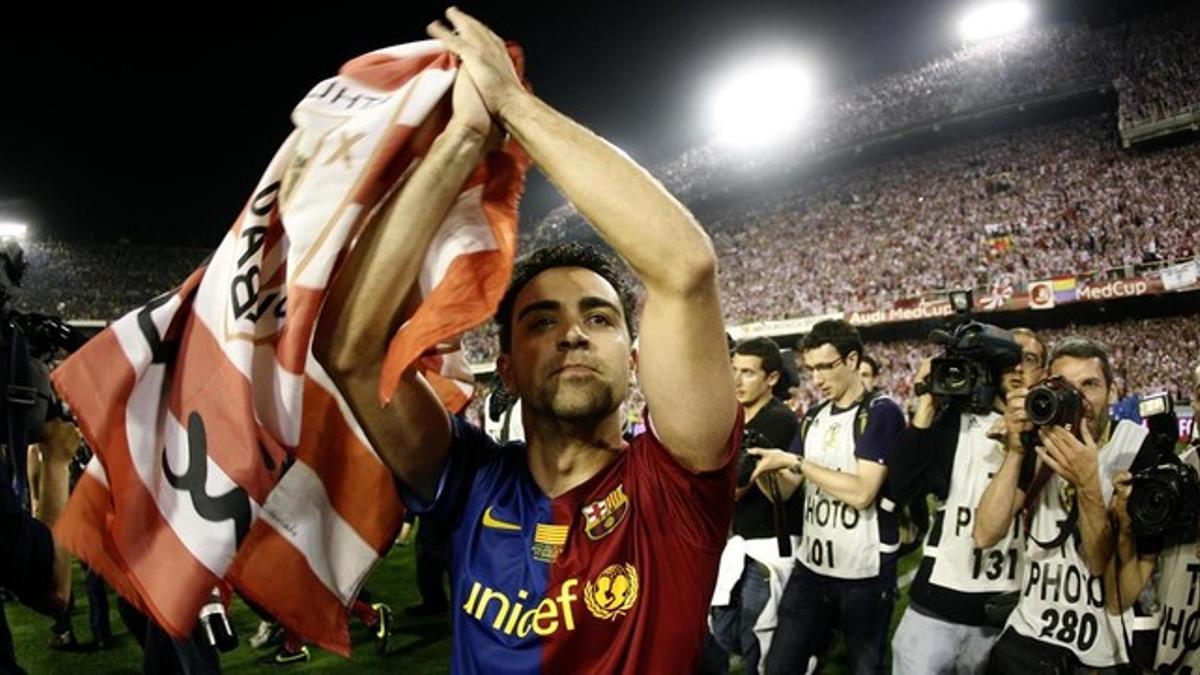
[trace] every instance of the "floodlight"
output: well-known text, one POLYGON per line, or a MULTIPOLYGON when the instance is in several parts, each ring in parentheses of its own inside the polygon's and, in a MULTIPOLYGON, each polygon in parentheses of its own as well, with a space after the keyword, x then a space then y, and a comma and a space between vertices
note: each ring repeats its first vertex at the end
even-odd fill
POLYGON ((963 16, 958 26, 961 38, 966 42, 975 42, 1017 31, 1024 27, 1029 21, 1032 15, 1032 10, 1028 4, 1019 0, 997 0, 974 6, 963 16))
POLYGON ((25 239, 27 232, 27 224, 14 221, 4 221, 0 223, 0 239, 7 238, 12 238, 20 241, 25 239))
POLYGON ((798 57, 779 51, 757 55, 734 65, 718 78, 708 97, 708 115, 710 132, 723 143, 746 148, 760 148, 766 144, 784 140, 802 128, 809 117, 812 99, 812 77, 810 68, 798 57))

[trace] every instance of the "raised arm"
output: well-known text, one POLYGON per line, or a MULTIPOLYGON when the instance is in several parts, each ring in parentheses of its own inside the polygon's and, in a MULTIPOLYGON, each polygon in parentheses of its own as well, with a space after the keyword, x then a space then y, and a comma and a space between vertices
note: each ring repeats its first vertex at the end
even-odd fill
POLYGON ((484 25, 453 7, 446 13, 456 32, 434 22, 428 32, 442 41, 464 61, 487 107, 541 169, 636 273, 647 290, 640 335, 639 380, 650 410, 655 431, 678 460, 696 471, 718 467, 737 413, 716 283, 716 259, 709 239, 688 211, 642 168, 616 148, 527 92, 517 80, 503 42, 484 25))
POLYGON ((1150 579, 1158 558, 1157 553, 1139 554, 1136 548, 1131 523, 1126 507, 1131 488, 1131 474, 1127 471, 1120 471, 1113 477, 1114 491, 1112 503, 1109 509, 1110 517, 1117 527, 1117 541, 1113 558, 1109 563, 1104 576, 1106 605, 1110 613, 1119 614, 1136 602, 1143 589, 1150 579))
POLYGON ((976 548, 988 548, 999 542, 1010 529, 1014 518, 1020 509, 1025 496, 1019 485, 1021 467, 1024 457, 1024 451, 1020 436, 1020 432, 1029 428, 1025 406, 1026 389, 1014 389, 1007 397, 1005 413, 1005 440, 1006 452, 1000 468, 992 477, 977 506, 973 537, 976 548))
POLYGON ((422 261, 412 251, 425 251, 467 178, 494 139, 491 122, 466 74, 460 70, 453 94, 454 116, 397 195, 365 229, 331 285, 313 347, 314 355, 328 372, 372 444, 393 473, 423 500, 433 498, 451 438, 448 414, 427 382, 413 368, 406 372, 393 398, 383 407, 377 402, 381 367, 391 336, 411 311, 410 300, 422 261))

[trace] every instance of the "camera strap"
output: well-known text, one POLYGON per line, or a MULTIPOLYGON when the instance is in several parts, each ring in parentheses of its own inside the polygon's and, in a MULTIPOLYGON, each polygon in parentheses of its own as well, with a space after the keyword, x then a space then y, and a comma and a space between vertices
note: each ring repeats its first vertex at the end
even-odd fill
POLYGON ((772 504, 774 528, 780 558, 790 558, 793 554, 784 501, 782 498, 776 475, 766 476, 772 504))
POLYGON ((1071 536, 1077 533, 1078 508, 1078 499, 1074 499, 1066 520, 1060 522, 1060 530, 1058 535, 1054 539, 1049 542, 1043 542, 1035 538, 1032 534, 1029 528, 1032 519, 1031 515, 1026 517, 1025 532, 1030 541, 1044 549, 1051 549, 1063 546, 1071 536))

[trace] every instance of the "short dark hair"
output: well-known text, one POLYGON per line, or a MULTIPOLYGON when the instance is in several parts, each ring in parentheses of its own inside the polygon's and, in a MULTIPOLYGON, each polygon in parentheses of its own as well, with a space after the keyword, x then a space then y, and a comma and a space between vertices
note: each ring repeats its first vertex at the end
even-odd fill
POLYGON ((1040 365, 1044 368, 1047 364, 1047 356, 1049 352, 1047 345, 1033 330, 1025 327, 1017 327, 1009 331, 1015 336, 1022 336, 1027 337, 1040 345, 1042 352, 1042 361, 1040 365))
POLYGON ((865 354, 862 354, 860 360, 860 364, 864 363, 869 365, 871 367, 872 375, 877 377, 881 371, 880 364, 875 358, 865 354))
POLYGON ((799 341, 798 348, 803 353, 820 347, 825 344, 831 344, 843 360, 852 352, 857 352, 861 359, 863 352, 863 342, 859 331, 845 320, 831 319, 816 323, 810 332, 799 341))
POLYGON ((739 343, 732 352, 736 355, 760 357, 762 368, 767 375, 773 372, 778 372, 783 375, 783 364, 779 346, 775 341, 767 337, 758 337, 745 340, 739 343))
POLYGON ((1114 381, 1114 375, 1107 349, 1099 342, 1090 338, 1077 336, 1068 338, 1056 343, 1048 361, 1048 366, 1058 359, 1064 357, 1070 357, 1080 359, 1089 359, 1094 358, 1100 361, 1106 385, 1112 385, 1114 381))
POLYGON ((511 348, 513 310, 517 296, 527 284, 544 271, 555 268, 576 267, 590 270, 605 279, 617 293, 631 341, 636 335, 636 301, 632 284, 623 264, 594 246, 576 242, 568 242, 538 249, 516 262, 509 286, 501 300, 494 318, 498 325, 500 346, 502 353, 509 353, 511 348))

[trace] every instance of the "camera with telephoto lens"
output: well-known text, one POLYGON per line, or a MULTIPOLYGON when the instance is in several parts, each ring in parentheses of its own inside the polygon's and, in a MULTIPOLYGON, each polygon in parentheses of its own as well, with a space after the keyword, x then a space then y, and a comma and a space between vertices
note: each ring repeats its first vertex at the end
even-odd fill
POLYGON ((1010 332, 995 326, 974 321, 970 321, 959 326, 951 333, 944 330, 936 330, 930 333, 930 341, 945 347, 944 355, 932 359, 928 390, 933 394, 959 403, 964 411, 985 414, 993 409, 995 397, 1001 390, 1001 374, 1005 369, 1017 366, 1021 359, 1021 347, 1010 332))
POLYGON ((1132 488, 1126 507, 1134 534, 1138 536, 1164 536, 1180 542, 1195 542, 1200 521, 1200 480, 1192 467, 1179 462, 1167 462, 1139 472, 1132 477, 1132 488))
POLYGON ((1030 389, 1026 396, 1025 407, 1029 421, 1036 427, 1060 426, 1069 430, 1077 437, 1081 437, 1086 404, 1082 393, 1062 376, 1053 376, 1042 381, 1030 389))

